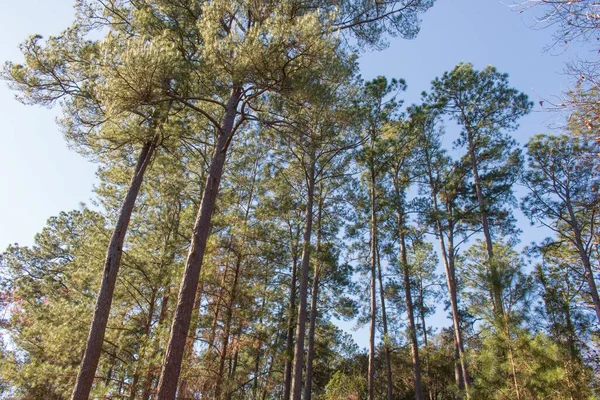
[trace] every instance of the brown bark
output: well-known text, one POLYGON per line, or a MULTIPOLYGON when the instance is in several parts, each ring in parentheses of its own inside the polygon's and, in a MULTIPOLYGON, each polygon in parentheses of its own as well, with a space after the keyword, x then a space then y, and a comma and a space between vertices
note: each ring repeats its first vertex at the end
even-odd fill
MULTIPOLYGON (((155 374, 157 369, 154 364, 149 365, 147 374, 142 385, 142 395, 141 400, 149 400, 153 390, 155 374)), ((163 325, 168 305, 169 295, 168 289, 169 283, 165 286, 167 287, 166 291, 163 295, 161 303, 161 308, 159 313, 158 322, 159 326, 163 325)), ((158 343, 155 343, 154 347, 153 352, 150 358, 154 358, 158 354, 159 348, 158 343)))
POLYGON ((163 368, 159 382, 157 400, 171 400, 175 399, 176 392, 186 340, 190 325, 195 296, 198 284, 205 249, 210 230, 212 217, 223 171, 228 147, 234 132, 234 124, 241 95, 241 88, 235 86, 226 105, 226 111, 213 154, 200 208, 196 219, 190 248, 180 289, 170 336, 163 364, 163 368))
POLYGON ((220 399, 222 391, 222 384, 224 376, 225 362, 227 358, 227 354, 230 337, 232 320, 233 318, 233 309, 235 304, 239 279, 240 270, 242 262, 242 255, 238 253, 234 274, 230 297, 225 314, 225 321, 223 335, 223 341, 220 354, 218 372, 215 387, 215 399, 220 399))
POLYGON ((433 208, 436 216, 435 221, 436 229, 440 244, 440 248, 445 271, 446 279, 450 300, 454 334, 454 338, 460 369, 456 375, 456 382, 458 387, 466 389, 466 398, 469 399, 469 379, 467 361, 464 352, 464 348, 458 303, 457 288, 454 264, 454 251, 452 226, 449 226, 450 244, 449 248, 447 248, 444 237, 444 229, 440 220, 440 211, 438 201, 438 190, 436 186, 429 152, 427 146, 425 146, 425 158, 433 208))
POLYGON ((570 224, 574 234, 575 244, 584 267, 584 273, 593 302, 598 321, 600 324, 600 299, 594 277, 589 255, 586 251, 582 236, 581 228, 579 224, 571 203, 570 193, 567 189, 565 196, 565 201, 569 215, 570 224))
POLYGON ((291 386, 293 365, 294 349, 294 331, 295 327, 294 323, 296 307, 295 303, 296 297, 297 266, 297 256, 294 251, 293 257, 292 274, 290 289, 290 296, 288 312, 288 322, 286 342, 286 359, 284 375, 284 379, 283 400, 289 400, 291 395, 291 386))
POLYGON ((483 194, 481 182, 478 169, 474 141, 473 137, 469 128, 467 128, 468 144, 468 149, 471 160, 471 164, 479 209, 481 222, 488 256, 488 267, 490 272, 491 284, 492 302, 495 316, 499 318, 504 316, 504 309, 502 297, 502 291, 499 274, 496 266, 494 262, 493 251, 493 244, 491 232, 489 225, 488 214, 483 194))
MULTIPOLYGON (((161 260, 161 273, 168 273, 166 267, 171 266, 176 256, 176 251, 173 247, 168 251, 169 242, 171 237, 179 231, 181 208, 181 203, 179 203, 173 217, 172 225, 165 239, 163 254, 168 258, 161 260)), ((148 400, 150 397, 154 388, 154 381, 158 371, 158 367, 155 363, 151 362, 148 367, 146 375, 142 384, 142 400, 148 400)), ((163 327, 167 312, 170 294, 170 279, 167 279, 163 286, 164 287, 157 322, 157 327, 163 327)), ((149 358, 152 360, 159 354, 160 349, 159 338, 155 337, 152 346, 152 352, 149 358)))
POLYGON ((404 228, 403 214, 402 210, 398 210, 398 222, 399 226, 401 263, 402 269, 405 294, 405 299, 408 315, 409 333, 411 344, 411 349, 413 369, 413 374, 415 389, 415 396, 416 400, 423 400, 423 395, 421 377, 421 371, 419 355, 419 350, 414 319, 413 305, 412 300, 410 282, 410 274, 408 262, 404 228))
POLYGON ((292 388, 292 400, 301 400, 303 385, 304 346, 306 330, 308 278, 310 262, 313 215, 313 208, 315 185, 315 164, 314 157, 311 156, 310 164, 307 171, 307 199, 305 215, 305 223, 303 235, 302 256, 300 275, 300 281, 298 298, 299 302, 296 329, 296 337, 294 353, 294 358, 292 388))
MULTIPOLYGON (((193 349, 195 341, 195 332, 198 322, 200 305, 202 297, 203 285, 200 283, 196 292, 191 321, 191 329, 193 330, 193 334, 188 335, 185 344, 183 362, 190 367, 193 362, 193 349)), ((184 373, 184 377, 181 379, 177 393, 180 400, 184 400, 189 398, 193 398, 193 394, 189 392, 188 386, 189 386, 188 378, 184 373)))
MULTIPOLYGON (((157 289, 153 289, 151 297, 149 304, 149 309, 147 317, 146 323, 143 328, 141 336, 150 336, 150 332, 155 310, 156 305, 157 289)), ((137 388, 140 376, 140 360, 138 360, 138 364, 135 371, 130 388, 130 394, 129 399, 134 400, 137 396, 137 388)))
POLYGON ((141 187, 146 169, 150 163, 159 138, 156 134, 153 139, 145 143, 140 152, 129 188, 120 210, 118 219, 112 234, 105 259, 102 280, 91 325, 86 343, 86 347, 71 398, 73 400, 86 400, 90 395, 102 348, 113 297, 115 286, 123 250, 123 244, 135 203, 141 187))
POLYGON ((313 362, 315 350, 315 332, 318 309, 317 311, 320 271, 320 260, 322 229, 322 220, 323 202, 322 189, 321 192, 321 196, 319 197, 316 223, 317 221, 316 254, 314 265, 314 271, 311 296, 311 304, 309 328, 308 348, 306 362, 306 371, 304 391, 304 400, 311 400, 312 394, 313 362))
POLYGON ((384 347, 386 367, 386 376, 387 380, 386 391, 386 396, 387 400, 392 400, 393 396, 393 382, 392 373, 391 352, 388 334, 388 330, 387 315, 385 305, 385 294, 382 276, 382 268, 380 258, 379 248, 377 248, 378 279, 380 290, 380 295, 382 318, 383 331, 384 335, 384 347))
MULTIPOLYGON (((369 346, 368 369, 368 396, 369 400, 374 400, 375 394, 375 385, 374 381, 375 375, 375 338, 376 312, 376 254, 378 245, 377 240, 377 223, 375 198, 376 194, 375 185, 375 174, 372 158, 371 161, 371 180, 370 184, 371 220, 371 254, 370 277, 370 313, 369 346)), ((373 139, 372 137, 371 150, 373 152, 373 139)))

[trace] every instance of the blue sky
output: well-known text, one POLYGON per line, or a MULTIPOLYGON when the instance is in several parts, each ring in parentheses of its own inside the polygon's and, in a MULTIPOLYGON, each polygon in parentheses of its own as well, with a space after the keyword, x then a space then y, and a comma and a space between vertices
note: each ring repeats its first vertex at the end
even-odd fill
MULTIPOLYGON (((576 51, 544 53, 543 48, 551 42, 551 31, 532 29, 534 22, 532 13, 519 14, 497 0, 438 0, 432 9, 424 15, 420 35, 413 41, 392 38, 388 49, 378 52, 367 52, 361 56, 360 64, 363 77, 369 79, 379 75, 406 79, 409 91, 402 95, 407 105, 419 101, 421 91, 429 89, 430 81, 462 61, 471 62, 479 69, 490 64, 509 74, 511 85, 528 94, 535 104, 533 112, 522 119, 520 129, 513 134, 522 145, 531 135, 549 131, 548 124, 560 122, 560 118, 541 109, 537 101, 553 99, 568 87, 570 79, 562 73, 565 63, 576 51)), ((31 244, 35 233, 41 230, 47 218, 60 212, 77 208, 80 201, 89 202, 95 180, 95 166, 67 147, 54 121, 59 111, 19 104, 4 82, 0 83, 0 251, 10 243, 31 244)), ((0 61, 18 61, 22 58, 17 46, 29 35, 38 33, 44 36, 56 34, 70 23, 73 15, 72 6, 74 0, 20 0, 3 4, 0 22, 4 31, 0 38, 0 61)), ((525 243, 544 238, 524 220, 519 226, 524 232, 521 240, 525 243)))

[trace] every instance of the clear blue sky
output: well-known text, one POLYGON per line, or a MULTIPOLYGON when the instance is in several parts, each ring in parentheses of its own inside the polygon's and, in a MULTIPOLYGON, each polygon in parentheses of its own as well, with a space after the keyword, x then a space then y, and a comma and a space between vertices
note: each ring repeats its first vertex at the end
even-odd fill
MULTIPOLYGON (((379 75, 406 79, 409 91, 403 96, 407 104, 418 102, 421 91, 428 90, 432 79, 451 69, 460 61, 473 62, 478 69, 490 64, 509 74, 511 84, 529 95, 535 103, 534 112, 523 118, 515 137, 523 144, 530 135, 548 131, 547 124, 558 121, 553 115, 541 110, 537 101, 558 95, 568 87, 568 78, 561 73, 565 63, 573 52, 556 55, 545 53, 541 50, 551 42, 551 31, 530 29, 533 23, 532 14, 517 14, 499 0, 438 0, 432 9, 424 15, 421 32, 415 40, 392 39, 390 47, 383 51, 363 54, 360 61, 363 77, 370 79, 379 75)), ((40 231, 48 217, 77 207, 81 201, 89 202, 95 181, 95 166, 67 148, 54 121, 59 111, 23 105, 14 100, 14 96, 4 82, 0 82, 0 247, 0 251, 10 243, 31 244, 35 233, 40 231)), ((0 37, 0 62, 21 60, 18 44, 31 34, 39 33, 46 36, 58 33, 69 24, 72 18, 72 0, 21 0, 17 2, 5 1, 0 18, 3 33, 0 37)), ((525 221, 519 225, 524 231, 522 238, 525 243, 543 238, 525 221)))

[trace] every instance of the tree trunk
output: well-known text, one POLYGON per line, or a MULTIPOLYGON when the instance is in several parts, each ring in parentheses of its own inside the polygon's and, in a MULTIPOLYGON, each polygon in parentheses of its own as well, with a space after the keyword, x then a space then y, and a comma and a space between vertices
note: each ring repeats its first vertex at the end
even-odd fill
POLYGON ((174 400, 178 382, 186 340, 190 325, 193 307, 207 241, 210 230, 212 217, 223 171, 228 147, 234 133, 234 124, 242 91, 240 87, 233 87, 226 108, 225 116, 213 154, 200 208, 195 223, 189 252, 179 293, 177 305, 165 356, 162 373, 159 381, 157 399, 162 400, 174 400))
MULTIPOLYGON (((431 372, 430 367, 428 345, 428 339, 426 323, 425 302, 424 296, 425 292, 423 285, 423 280, 422 269, 419 278, 419 298, 420 304, 419 311, 422 328, 423 338, 423 343, 426 350, 425 356, 423 357, 423 361, 425 365, 425 371, 427 378, 431 377, 431 372)), ((434 398, 429 384, 427 384, 427 387, 430 400, 434 398)), ((456 381, 460 382, 461 378, 456 381)))
POLYGON ((296 309, 295 301, 296 299, 297 264, 297 255, 294 251, 293 257, 292 270, 292 275, 290 287, 290 295, 288 313, 288 322, 286 342, 286 359, 284 375, 284 379, 283 400, 289 400, 291 395, 291 386, 293 365, 294 349, 294 317, 296 309))
MULTIPOLYGON (((376 312, 376 254, 378 245, 377 238, 377 229, 376 206, 375 196, 376 196, 373 160, 371 160, 371 180, 370 184, 371 220, 371 240, 370 291, 370 313, 369 346, 368 369, 368 396, 369 400, 374 400, 375 394, 375 385, 374 381, 375 373, 375 356, 376 312)), ((373 139, 371 149, 373 151, 373 139)))
POLYGON ((569 190, 567 190, 565 197, 567 208, 571 222, 571 226, 575 237, 575 244, 584 267, 584 274, 589 288, 598 322, 600 323, 600 299, 591 266, 589 255, 586 251, 582 237, 581 230, 571 203, 569 190))
MULTIPOLYGON (((157 296, 157 289, 154 289, 152 292, 151 298, 149 302, 149 309, 147 319, 142 332, 140 336, 147 336, 150 341, 150 332, 154 315, 156 304, 155 304, 157 296)), ((129 400, 135 400, 137 393, 137 388, 140 376, 140 365, 145 354, 142 353, 140 359, 138 359, 138 364, 135 371, 130 388, 130 393, 129 400)))
POLYGON ((447 249, 444 237, 444 230, 439 216, 440 212, 438 201, 438 190, 436 186, 432 168, 430 154, 427 147, 425 147, 425 156, 432 203, 436 217, 435 222, 437 233, 439 240, 445 272, 451 308, 451 312, 454 331, 454 339, 461 371, 456 376, 456 382, 459 389, 464 387, 467 400, 470 398, 469 393, 469 379, 467 361, 464 352, 464 348, 458 303, 456 278, 454 264, 453 225, 449 227, 450 245, 447 249))
POLYGON ((145 143, 141 149, 129 188, 120 210, 117 222, 110 240, 104 264, 104 269, 100 288, 92 321, 86 343, 86 347, 71 398, 73 400, 85 400, 89 398, 99 361, 110 311, 123 248, 124 241, 133 209, 143 181, 144 174, 151 160, 159 139, 158 134, 150 141, 145 143))
MULTIPOLYGON (((193 362, 194 345, 196 337, 195 333, 197 328, 199 316, 199 310, 202 298, 202 284, 199 284, 195 297, 191 320, 191 327, 193 331, 193 334, 187 336, 184 351, 183 362, 190 367, 193 362)), ((188 395, 188 381, 184 372, 184 376, 180 382, 178 392, 178 398, 181 400, 185 400, 192 397, 188 395)))
POLYGON ((472 135, 467 127, 468 147, 471 160, 471 164, 479 209, 482 228, 485 239, 486 248, 488 256, 488 267, 490 272, 491 282, 492 302, 496 318, 504 316, 504 309, 502 297, 502 289, 499 274, 493 258, 493 244, 491 232, 489 225, 487 209, 485 203, 478 169, 475 148, 472 135))
MULTIPOLYGON (((153 389, 155 374, 155 366, 152 364, 150 364, 146 376, 142 385, 142 400, 149 400, 151 396, 153 389)), ((166 291, 163 295, 161 303, 161 308, 159 314, 158 321, 158 325, 162 326, 165 318, 168 305, 169 295, 169 282, 166 286, 166 291)), ((154 347, 152 354, 150 358, 153 359, 158 353, 159 348, 159 344, 155 340, 154 347)))
POLYGON ((311 400, 312 394, 313 362, 315 350, 315 333, 317 316, 318 292, 319 288, 320 268, 321 239, 322 237, 322 220, 323 202, 322 189, 318 204, 317 218, 316 255, 314 265, 314 272, 311 297, 310 324, 308 343, 308 348, 306 362, 306 373, 304 391, 304 400, 311 400))
MULTIPOLYGON (((168 272, 164 270, 172 265, 176 257, 176 252, 175 248, 168 249, 170 242, 170 238, 177 235, 180 226, 181 202, 177 206, 177 210, 173 217, 172 225, 165 239, 163 250, 163 257, 168 257, 162 259, 160 267, 161 275, 168 272)), ((151 361, 148 366, 147 372, 142 384, 142 400, 148 400, 151 396, 154 384, 154 380, 158 367, 151 361)), ((163 327, 166 316, 170 294, 170 277, 163 285, 163 292, 157 322, 157 327, 163 327)), ((152 351, 149 357, 153 361, 159 353, 160 349, 160 337, 155 336, 151 345, 152 351)))
POLYGON ((460 373, 461 381, 458 382, 459 389, 464 389, 467 400, 470 399, 470 376, 468 370, 468 363, 464 348, 464 342, 460 320, 460 315, 458 305, 458 291, 455 270, 454 238, 452 233, 449 239, 449 247, 447 257, 444 261, 446 269, 447 285, 449 289, 452 314, 454 337, 458 354, 458 362, 460 365, 460 373))
POLYGON ((222 385, 224 374, 225 360, 226 362, 228 347, 230 338, 231 327, 233 316, 233 309, 235 304, 239 279, 240 270, 242 262, 242 258, 241 254, 238 254, 234 273, 234 279, 232 285, 230 297, 226 310, 224 331, 223 334, 223 341, 220 354, 219 365, 216 384, 215 385, 215 399, 221 399, 222 385))
POLYGON ((408 315, 409 333, 411 344, 411 348, 413 368, 413 373, 415 389, 415 396, 416 400, 423 400, 423 395, 421 377, 421 370, 419 356, 419 350, 414 319, 413 306, 411 293, 410 276, 405 239, 403 212, 402 210, 398 210, 398 221, 400 241, 401 267, 402 266, 406 305, 408 315))
POLYGON ((293 372, 292 391, 292 400, 301 400, 303 386, 302 381, 304 361, 304 346, 306 329, 308 278, 310 262, 312 226, 313 220, 313 208, 315 185, 315 165, 314 156, 311 155, 310 165, 308 166, 307 177, 307 198, 305 218, 305 224, 303 236, 303 245, 300 277, 298 315, 297 317, 293 372))
POLYGON ((387 387, 386 396, 387 400, 392 400, 393 396, 393 390, 392 367, 391 358, 390 339, 388 335, 388 330, 387 315, 385 305, 385 294, 382 276, 382 268, 380 258, 379 248, 376 249, 377 254, 378 276, 380 291, 380 295, 384 341, 384 346, 386 367, 387 387))

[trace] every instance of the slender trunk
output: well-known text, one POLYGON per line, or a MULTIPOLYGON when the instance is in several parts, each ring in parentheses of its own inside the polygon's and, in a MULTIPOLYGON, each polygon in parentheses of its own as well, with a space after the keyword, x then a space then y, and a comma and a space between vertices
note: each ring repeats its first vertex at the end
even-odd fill
POLYGON ((73 400, 87 400, 90 394, 100 357, 111 306, 117 277, 123 250, 123 244, 133 210, 143 179, 146 169, 150 163, 159 138, 156 134, 152 141, 146 142, 141 149, 129 188, 120 210, 117 222, 110 240, 104 264, 104 269, 100 288, 92 321, 86 343, 86 347, 71 398, 73 400))
MULTIPOLYGON (((172 224, 166 236, 163 248, 163 257, 160 264, 161 283, 164 288, 157 320, 157 327, 163 327, 166 316, 170 294, 170 278, 167 270, 173 263, 176 257, 176 249, 173 247, 169 250, 170 238, 179 232, 181 209, 181 201, 177 205, 176 211, 173 216, 172 224), (167 274, 166 282, 162 283, 163 274, 167 274)), ((147 400, 150 398, 154 384, 154 379, 157 374, 158 366, 152 361, 149 362, 147 372, 142 384, 142 400, 147 400)), ((149 359, 154 360, 160 351, 160 338, 155 335, 151 346, 152 350, 149 359)))
POLYGON ((235 304, 239 279, 240 270, 242 262, 242 255, 238 253, 234 274, 230 297, 226 310, 224 331, 223 332, 223 341, 221 349, 217 378, 215 386, 215 399, 221 399, 222 386, 225 368, 225 363, 227 356, 228 347, 230 338, 231 327, 233 316, 233 309, 235 304))
MULTIPOLYGON (((207 343, 207 349, 209 353, 214 352, 216 348, 215 343, 217 331, 223 299, 225 292, 226 279, 229 272, 230 262, 229 253, 226 259, 223 273, 220 281, 216 303, 214 307, 214 313, 207 343)), ((204 382, 201 387, 202 396, 208 396, 211 384, 210 379, 204 379, 204 382)), ((232 239, 230 236, 227 246, 230 247, 232 244, 232 239)), ((217 360, 217 356, 210 356, 212 362, 217 360)), ((207 367, 212 370, 212 365, 207 367)))
POLYGON ((318 296, 320 272, 320 255, 321 249, 322 227, 323 193, 321 189, 321 194, 318 203, 317 218, 316 255, 314 265, 314 272, 311 297, 310 324, 309 332, 307 358, 306 359, 306 372, 304 392, 304 400, 311 400, 312 394, 313 362, 315 350, 315 334, 317 315, 318 296))
MULTIPOLYGON (((272 372, 275 359, 275 354, 274 352, 271 356, 270 361, 268 364, 267 372, 265 376, 265 381, 267 381, 270 379, 271 373, 272 372)), ((267 395, 268 395, 268 391, 265 389, 263 389, 262 398, 262 400, 265 400, 267 395)), ((274 348, 275 347, 276 349, 278 342, 277 338, 276 337, 274 348)))
MULTIPOLYGON (((146 323, 143 328, 142 335, 140 336, 147 336, 150 340, 150 332, 155 310, 155 305, 157 294, 157 289, 152 291, 151 298, 149 302, 149 309, 147 318, 146 323)), ((140 364, 145 354, 142 353, 141 358, 142 359, 138 359, 138 363, 131 385, 130 389, 130 393, 129 400, 135 400, 137 393, 137 386, 139 381, 140 375, 140 364)))
POLYGON ((468 372, 468 364, 464 348, 464 341, 462 333, 462 328, 460 322, 460 315, 458 307, 458 293, 456 275, 454 247, 454 237, 452 233, 449 238, 449 245, 447 261, 447 284, 449 288, 450 294, 454 333, 454 338, 457 345, 458 355, 458 360, 460 364, 461 371, 460 375, 462 379, 458 386, 458 387, 462 389, 464 388, 467 400, 470 398, 469 389, 470 391, 470 376, 468 372))
MULTIPOLYGON (((150 363, 146 376, 142 385, 142 400, 149 400, 152 393, 154 382, 156 366, 150 363)), ((159 314, 158 321, 158 325, 161 326, 163 325, 167 310, 168 305, 169 295, 168 289, 169 283, 166 284, 167 290, 163 295, 161 303, 161 308, 159 314)), ((150 358, 154 359, 158 353, 159 349, 159 344, 155 342, 153 348, 154 348, 150 358)))
POLYGON ((600 299, 594 277, 589 255, 586 251, 581 232, 581 229, 571 203, 570 194, 567 190, 566 197, 565 195, 567 208, 571 222, 571 226, 575 237, 575 244, 584 267, 584 273, 593 302, 596 315, 599 323, 600 323, 600 299))
MULTIPOLYGON (((257 396, 259 384, 258 376, 259 374, 261 350, 262 343, 260 341, 258 346, 257 346, 255 358, 254 359, 253 374, 254 382, 253 380, 252 397, 253 399, 257 399, 257 396)), ((261 308, 264 309, 264 304, 265 302, 263 297, 263 303, 261 308)), ((262 326, 262 315, 259 322, 262 326)))
POLYGON ((493 245, 491 231, 489 225, 488 215, 481 184, 477 163, 475 148, 473 138, 469 129, 467 129, 468 143, 469 152, 471 160, 471 164, 479 209, 481 222, 488 256, 488 266, 490 273, 491 283, 492 301, 495 317, 502 317, 504 314, 504 308, 502 298, 502 290, 499 273, 495 264, 493 254, 493 245))
POLYGON ((422 272, 419 278, 419 297, 420 305, 419 309, 423 335, 423 342, 425 347, 429 346, 428 345, 428 341, 426 324, 425 307, 423 280, 422 272))
MULTIPOLYGON (((426 323, 425 308, 424 291, 423 282, 423 278, 422 273, 419 277, 419 298, 420 304, 419 311, 422 329, 424 346, 426 350, 425 356, 423 357, 423 361, 425 365, 425 370, 427 378, 431 377, 431 372, 430 367, 428 345, 428 339, 426 323)), ((426 380, 426 384, 430 400, 433 399, 433 394, 430 387, 428 380, 426 380)))
POLYGON ((413 373, 415 389, 415 396, 416 400, 423 400, 423 395, 421 377, 421 370, 419 356, 419 350, 414 319, 413 306, 411 292, 409 264, 408 265, 406 244, 404 226, 403 211, 399 209, 397 213, 400 241, 400 253, 403 276, 405 295, 405 300, 407 309, 409 329, 409 333, 411 344, 411 348, 413 368, 413 373))
POLYGON ((284 375, 284 379, 283 400, 290 400, 294 350, 294 319, 296 308, 295 302, 296 298, 297 265, 297 256, 294 251, 293 257, 292 270, 292 275, 290 287, 290 295, 288 313, 288 322, 286 342, 286 359, 284 375))
MULTIPOLYGON (((454 344, 454 365, 455 379, 458 389, 462 391, 465 389, 464 382, 464 378, 461 367, 460 358, 460 353, 458 344, 455 339, 454 344)), ((456 396, 454 398, 461 398, 456 396)))
MULTIPOLYGON (((190 325, 192 326, 193 334, 187 336, 184 351, 184 355, 183 359, 185 364, 189 367, 191 366, 193 362, 192 358, 194 350, 195 336, 195 332, 198 324, 199 312, 202 296, 202 284, 199 284, 195 297, 191 321, 190 325)), ((184 400, 192 397, 188 395, 188 381, 185 372, 184 375, 180 382, 178 390, 178 398, 184 400)))
POLYGON ((305 224, 303 236, 303 245, 300 277, 298 314, 297 319, 293 372, 292 389, 292 400, 301 400, 303 386, 302 382, 304 359, 304 346, 306 329, 308 278, 310 262, 312 228, 313 218, 313 208, 315 185, 315 165, 314 156, 311 155, 310 165, 308 166, 307 177, 307 198, 305 218, 305 224))
POLYGON ((585 251, 580 237, 579 239, 580 244, 578 245, 579 249, 578 248, 584 267, 586 280, 588 285, 594 306, 595 311, 599 322, 600 322, 600 299, 595 281, 591 264, 589 257, 585 251))
MULTIPOLYGON (((370 292, 370 312, 369 347, 368 370, 368 396, 369 400, 374 400, 375 394, 375 385, 374 381, 375 375, 375 350, 376 308, 376 254, 378 246, 377 227, 376 204, 375 195, 376 197, 376 182, 373 157, 371 155, 370 176, 370 199, 371 213, 370 217, 371 229, 371 239, 370 292)), ((373 152, 374 144, 374 140, 372 136, 371 141, 371 152, 373 152)))
POLYGON ((137 385, 139 380, 139 371, 136 367, 136 373, 135 371, 134 375, 132 379, 132 382, 130 386, 130 391, 129 400, 134 400, 136 396, 137 389, 137 385))
POLYGON ((317 268, 314 274, 312 289, 312 291, 310 321, 310 326, 307 355, 306 364, 306 372, 304 392, 304 400, 311 400, 312 394, 313 363, 315 348, 315 333, 317 314, 317 307, 320 272, 317 268))
POLYGON ((175 399, 176 392, 186 340, 190 325, 193 307, 206 245, 210 230, 213 212, 226 158, 227 149, 234 132, 234 124, 241 95, 241 88, 234 86, 226 106, 226 112, 212 158, 200 208, 195 223, 190 248, 180 289, 170 336, 163 364, 163 368, 159 382, 157 400, 171 400, 175 399))
POLYGON ((391 358, 390 339, 388 335, 388 330, 387 315, 385 305, 385 294, 382 276, 382 268, 380 258, 379 248, 376 249, 377 255, 378 279, 380 291, 380 295, 384 341, 384 347, 386 367, 387 387, 386 395, 387 400, 392 400, 393 394, 393 388, 392 367, 391 358))
MULTIPOLYGON (((236 370, 238 365, 239 357, 239 347, 235 350, 229 375, 229 379, 233 381, 234 379, 236 370)), ((231 400, 233 395, 233 391, 229 390, 226 394, 225 399, 227 400, 231 400)), ((235 335, 234 338, 235 340, 235 335)), ((239 341, 239 336, 238 339, 239 341)))
POLYGON ((509 361, 511 366, 511 372, 515 389, 516 400, 520 400, 521 398, 518 380, 516 370, 516 366, 515 364, 513 350, 511 342, 512 342, 510 330, 510 327, 508 315, 506 315, 505 318, 507 341, 509 361))
POLYGON ((466 391, 466 398, 469 399, 469 379, 467 361, 464 352, 464 348, 458 303, 456 278, 454 264, 453 225, 449 225, 449 245, 447 249, 444 237, 444 231, 440 217, 440 211, 438 203, 438 192, 433 173, 433 169, 431 163, 431 159, 428 147, 425 147, 425 158, 427 166, 427 171, 431 193, 431 197, 432 203, 436 217, 435 224, 440 245, 450 300, 451 310, 454 332, 454 339, 461 371, 456 374, 456 382, 459 389, 464 388, 466 391))
MULTIPOLYGON (((213 350, 216 337, 216 333, 220 316, 220 311, 225 290, 226 278, 228 274, 230 262, 229 257, 227 257, 224 270, 220 282, 219 293, 217 297, 217 301, 215 307, 211 328, 208 339, 207 343, 209 349, 213 350)), ((231 240, 228 244, 231 245, 231 240)))

